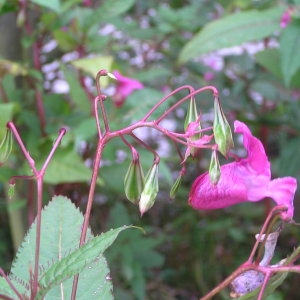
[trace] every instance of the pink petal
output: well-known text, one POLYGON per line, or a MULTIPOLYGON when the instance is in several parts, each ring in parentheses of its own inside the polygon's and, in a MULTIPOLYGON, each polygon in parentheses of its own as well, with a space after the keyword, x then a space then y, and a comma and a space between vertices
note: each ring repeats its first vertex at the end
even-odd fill
POLYGON ((269 197, 271 197, 277 204, 278 205, 284 205, 288 208, 287 212, 282 213, 281 215, 282 219, 287 220, 289 220, 293 218, 294 208, 293 203, 294 197, 297 187, 297 182, 295 178, 291 177, 285 177, 283 178, 279 178, 272 180, 269 184, 268 191, 269 197))
POLYGON ((247 126, 243 123, 239 121, 234 122, 235 133, 239 133, 243 134, 243 142, 244 146, 247 151, 247 158, 241 160, 250 168, 254 168, 252 170, 260 174, 264 174, 266 176, 271 177, 270 164, 267 157, 263 146, 259 139, 253 136, 251 132, 247 126))
POLYGON ((208 172, 201 175, 196 179, 192 186, 189 197, 189 204, 196 209, 215 209, 227 207, 236 204, 247 201, 256 202, 270 196, 278 205, 286 205, 289 210, 281 215, 284 220, 293 218, 293 200, 297 185, 296 179, 291 177, 287 177, 271 180, 270 164, 264 150, 262 143, 255 137, 251 133, 248 127, 243 122, 235 121, 235 133, 243 133, 243 142, 248 154, 248 156, 237 161, 221 166, 221 176, 219 182, 215 185, 211 183, 208 172))
POLYGON ((122 75, 117 71, 114 71, 113 73, 117 79, 118 81, 115 94, 113 97, 114 103, 117 106, 121 106, 129 95, 135 90, 141 89, 144 87, 142 83, 135 79, 130 78, 122 75))

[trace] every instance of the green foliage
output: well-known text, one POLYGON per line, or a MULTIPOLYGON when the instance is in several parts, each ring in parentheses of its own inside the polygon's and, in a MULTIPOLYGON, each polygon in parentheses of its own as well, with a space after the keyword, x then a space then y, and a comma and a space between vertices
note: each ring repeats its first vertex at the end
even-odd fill
POLYGON ((279 20, 283 10, 281 6, 264 11, 253 11, 241 12, 227 16, 219 20, 217 20, 208 24, 189 42, 185 46, 179 56, 179 61, 183 63, 191 59, 204 54, 224 48, 240 45, 243 43, 251 41, 257 41, 271 35, 279 29, 279 20))
MULTIPOLYGON (((106 232, 94 238, 90 231, 87 237, 87 241, 82 247, 78 248, 83 216, 75 207, 68 198, 60 196, 53 198, 47 206, 43 209, 41 235, 39 269, 39 285, 40 289, 36 299, 43 299, 45 296, 53 298, 60 298, 62 291, 65 297, 69 298, 71 294, 72 284, 72 278, 75 274, 80 273, 77 299, 84 299, 97 296, 98 299, 113 299, 111 294, 112 286, 108 277, 109 271, 103 253, 114 241, 120 232, 129 227, 122 227, 106 232)), ((34 265, 36 230, 36 223, 32 224, 18 252, 10 273, 10 278, 21 294, 29 296, 30 270, 34 265)), ((12 296, 12 292, 10 292, 6 282, 1 280, 0 290, 4 292, 8 296, 12 296)))
POLYGON ((284 81, 287 86, 289 86, 292 78, 300 68, 300 59, 298 55, 294 55, 296 54, 300 46, 300 39, 299 35, 300 21, 298 20, 289 24, 287 28, 285 29, 280 37, 280 49, 281 65, 284 81))
POLYGON ((45 1, 47 0, 31 0, 32 3, 48 8, 56 12, 57 13, 59 13, 61 9, 61 1, 59 0, 45 1))
MULTIPOLYGON (((124 75, 140 80, 146 87, 130 95, 122 107, 116 108, 109 97, 105 100, 111 130, 119 129, 140 119, 169 91, 186 84, 198 87, 212 84, 218 88, 223 109, 231 126, 235 118, 247 122, 257 137, 262 140, 272 164, 272 176, 295 176, 299 180, 300 157, 296 155, 299 148, 300 89, 299 36, 299 0, 270 1, 224 0, 208 1, 186 0, 159 1, 125 0, 82 1, 78 0, 27 0, 26 15, 33 15, 34 19, 20 27, 23 15, 19 1, 1 0, 0 5, 0 17, 12 12, 17 15, 21 34, 15 38, 10 30, 14 24, 1 24, 11 39, 7 39, 1 32, 0 63, 0 141, 5 136, 7 121, 14 120, 30 154, 36 161, 37 168, 41 168, 61 127, 66 127, 68 131, 45 172, 44 198, 49 199, 48 193, 70 195, 81 207, 85 208, 97 140, 97 133, 92 102, 95 95, 95 74, 101 69, 118 70, 124 75), (286 10, 291 11, 291 22, 284 28, 280 28, 280 19, 286 10), (20 58, 5 57, 1 49, 6 43, 11 54, 15 49, 20 58), (45 114, 44 120, 35 94, 39 91, 45 114), (40 66, 31 58, 40 52, 40 66), (17 46, 9 44, 13 38, 21 43, 17 46), (62 81, 68 86, 65 90, 58 89, 62 81), (43 120, 46 124, 43 133, 43 120)), ((145 236, 139 231, 126 230, 107 251, 114 285, 114 299, 198 299, 217 284, 245 259, 251 248, 252 238, 262 221, 267 206, 242 204, 228 209, 214 212, 193 212, 186 202, 192 181, 209 167, 209 154, 204 150, 199 153, 200 162, 195 158, 189 162, 185 176, 177 180, 171 192, 177 194, 175 200, 169 201, 170 188, 181 167, 174 145, 150 131, 137 130, 137 135, 145 138, 148 145, 162 154, 159 173, 159 191, 154 208, 141 219, 135 206, 125 200, 123 182, 131 155, 120 139, 111 141, 105 148, 93 206, 93 229, 98 232, 125 225, 136 224, 147 229, 145 236)), ((110 282, 105 279, 109 271, 103 257, 88 263, 68 265, 68 254, 76 256, 82 216, 72 205, 65 203, 66 207, 57 209, 43 232, 41 257, 40 282, 48 286, 41 293, 47 293, 46 297, 60 299, 57 285, 65 276, 62 266, 70 273, 81 271, 77 299, 85 299, 85 290, 94 299, 93 291, 103 282, 107 289, 107 299, 112 299, 110 282), (68 229, 63 252, 65 259, 62 263, 58 261, 58 253, 50 251, 57 242, 54 238, 62 221, 68 229), (56 275, 49 273, 54 266, 59 267, 56 275), (66 216, 57 213, 62 208, 66 216), (69 219, 71 212, 75 219, 69 219)), ((14 175, 33 175, 14 141, 12 152, 7 162, 0 170, 0 233, 15 221, 6 215, 10 208, 8 180, 14 175)), ((24 246, 27 260, 17 258, 12 270, 15 274, 28 282, 29 261, 32 270, 35 242, 32 228, 26 239, 30 238, 30 245, 24 246)), ((16 202, 22 209, 23 217, 31 212, 32 186, 17 179, 14 186, 16 202)), ((212 103, 210 95, 204 94, 195 99, 201 110, 201 124, 212 126, 212 103)), ((299 237, 298 231, 287 228, 278 249, 278 258, 286 255, 299 237)), ((165 125, 182 129, 187 103, 171 116, 165 125)), ((183 92, 173 96, 156 110, 151 120, 155 120, 187 92, 183 92)), ((280 281, 282 299, 296 299, 298 291, 287 282, 282 285, 280 281)), ((101 87, 112 96, 117 83, 107 78, 101 78, 101 87)), ((141 163, 144 170, 150 169, 153 160, 153 155, 141 150, 141 163)), ((13 298, 14 294, 4 279, 0 277, 0 291, 13 298)), ((7 249, 5 259, 10 256, 10 240, 1 234, 3 249, 7 249)), ((299 219, 299 195, 295 199, 295 220, 299 219)), ((11 277, 15 285, 24 291, 22 282, 11 277)), ((68 299, 72 277, 63 282, 67 287, 68 299)), ((89 233, 92 245, 96 248, 97 240, 89 233)), ((47 214, 51 204, 42 212, 47 214)), ((225 291, 220 297, 229 297, 225 291)), ((240 151, 238 140, 235 149, 240 151)), ((99 111, 101 127, 103 122, 99 111)))

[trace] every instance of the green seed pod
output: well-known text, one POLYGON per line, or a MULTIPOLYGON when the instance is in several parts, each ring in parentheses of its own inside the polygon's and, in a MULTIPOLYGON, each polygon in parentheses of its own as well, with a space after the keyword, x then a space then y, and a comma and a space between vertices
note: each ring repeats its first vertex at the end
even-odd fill
POLYGON ((212 184, 216 185, 217 184, 219 180, 221 175, 221 171, 219 162, 217 154, 217 151, 213 150, 212 153, 209 169, 209 176, 212 183, 212 184))
POLYGON ((218 146, 218 151, 224 155, 226 158, 228 155, 228 153, 233 146, 234 146, 232 136, 231 129, 222 109, 218 98, 215 98, 214 105, 214 122, 213 127, 214 137, 215 141, 218 146))
POLYGON ((139 159, 134 160, 134 158, 131 162, 124 179, 124 187, 126 196, 128 200, 137 205, 139 201, 142 191, 144 187, 144 176, 142 168, 139 159))
POLYGON ((12 150, 12 134, 11 130, 7 129, 6 133, 0 145, 0 166, 3 165, 8 158, 12 150))
POLYGON ((177 178, 172 187, 170 191, 170 198, 173 199, 174 199, 177 193, 177 191, 178 191, 182 181, 182 175, 180 174, 177 178))
POLYGON ((155 199, 157 195, 159 189, 158 182, 158 171, 159 167, 158 163, 154 163, 151 168, 146 175, 144 188, 141 195, 139 204, 139 208, 141 215, 141 216, 153 206, 155 202, 155 199))
MULTIPOLYGON (((187 130, 192 128, 193 131, 196 131, 201 130, 201 126, 200 121, 198 122, 199 117, 198 116, 197 108, 195 98, 193 95, 190 100, 187 112, 186 118, 184 124, 184 130, 187 131, 187 130), (189 126, 189 124, 194 123, 197 122, 198 126, 189 126)), ((193 141, 198 140, 201 136, 200 132, 199 134, 192 135, 190 139, 193 141)), ((193 156, 195 156, 197 149, 193 147, 191 147, 190 150, 190 154, 193 156)))

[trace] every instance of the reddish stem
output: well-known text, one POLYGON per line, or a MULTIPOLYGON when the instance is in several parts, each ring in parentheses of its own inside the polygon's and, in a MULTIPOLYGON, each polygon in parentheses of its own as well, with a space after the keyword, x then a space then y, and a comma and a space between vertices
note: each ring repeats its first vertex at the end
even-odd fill
POLYGON ((31 298, 34 299, 38 291, 39 267, 40 244, 41 226, 42 197, 43 193, 43 182, 44 174, 49 163, 53 156, 53 155, 61 141, 62 138, 66 132, 66 129, 62 128, 59 132, 58 138, 56 140, 48 156, 45 161, 40 171, 35 168, 35 162, 30 155, 25 146, 16 128, 12 122, 8 122, 7 126, 13 133, 22 151, 34 174, 36 180, 37 192, 37 205, 36 228, 36 234, 35 257, 34 270, 33 274, 32 289, 31 298))

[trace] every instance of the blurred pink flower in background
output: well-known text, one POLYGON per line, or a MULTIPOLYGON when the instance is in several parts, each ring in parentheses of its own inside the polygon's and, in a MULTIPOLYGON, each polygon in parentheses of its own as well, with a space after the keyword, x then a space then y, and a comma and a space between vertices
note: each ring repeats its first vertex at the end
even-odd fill
POLYGON ((289 9, 285 11, 284 12, 281 17, 280 23, 280 27, 283 28, 287 27, 287 26, 291 21, 291 10, 289 9))
POLYGON ((121 107, 128 96, 133 93, 134 90, 138 90, 143 88, 144 86, 142 83, 135 79, 130 78, 122 75, 117 71, 114 71, 113 73, 117 79, 117 83, 116 90, 113 96, 112 97, 113 102, 116 107, 121 107))
POLYGON ((271 180, 270 162, 269 162, 262 144, 259 139, 253 136, 248 127, 243 123, 239 121, 235 121, 234 125, 235 129, 235 133, 241 133, 243 136, 243 142, 244 146, 247 151, 247 157, 238 159, 237 161, 221 166, 221 176, 217 184, 211 183, 208 172, 201 175, 193 183, 189 197, 189 204, 195 209, 200 209, 207 210, 223 208, 246 201, 254 202, 262 200, 266 197, 270 197, 275 201, 277 205, 286 205, 287 211, 281 214, 282 219, 287 220, 292 220, 294 211, 293 202, 294 196, 297 186, 296 178, 290 177, 285 177, 271 180))
POLYGON ((209 82, 215 79, 215 74, 212 72, 208 72, 210 71, 204 73, 204 80, 208 82, 209 82))

